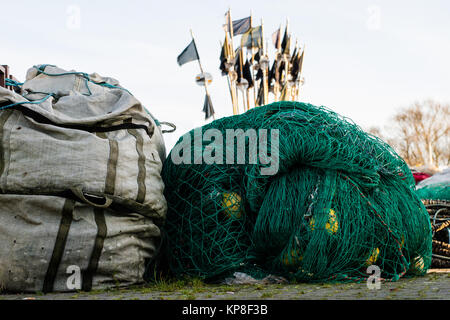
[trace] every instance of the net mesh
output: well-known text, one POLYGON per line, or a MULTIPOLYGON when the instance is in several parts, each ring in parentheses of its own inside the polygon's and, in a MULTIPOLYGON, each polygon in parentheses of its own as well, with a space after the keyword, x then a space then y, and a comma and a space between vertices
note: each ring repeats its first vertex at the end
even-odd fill
POLYGON ((328 109, 304 103, 283 101, 252 109, 241 115, 222 118, 203 126, 200 130, 216 129, 224 138, 224 149, 211 148, 214 142, 198 140, 198 128, 191 131, 179 140, 164 164, 162 175, 166 185, 165 194, 168 204, 167 222, 164 228, 167 235, 165 254, 171 271, 176 275, 189 275, 212 281, 224 278, 237 271, 245 272, 257 278, 272 274, 299 281, 362 281, 371 275, 366 272, 369 265, 380 266, 382 280, 394 281, 403 276, 424 274, 430 265, 432 233, 428 213, 414 192, 414 179, 406 164, 391 147, 379 139, 362 131, 358 126, 328 109), (238 140, 225 141, 227 129, 256 129, 279 130, 279 148, 275 144, 275 138, 268 132, 267 155, 279 154, 279 168, 275 175, 263 175, 260 169, 270 167, 263 157, 257 157, 255 165, 250 160, 253 152, 250 137, 245 138, 245 164, 239 163, 238 140), (210 151, 224 162, 208 164, 200 158, 210 151), (174 152, 190 160, 180 164, 171 158, 174 152), (187 142, 192 148, 190 154, 179 147, 187 142))

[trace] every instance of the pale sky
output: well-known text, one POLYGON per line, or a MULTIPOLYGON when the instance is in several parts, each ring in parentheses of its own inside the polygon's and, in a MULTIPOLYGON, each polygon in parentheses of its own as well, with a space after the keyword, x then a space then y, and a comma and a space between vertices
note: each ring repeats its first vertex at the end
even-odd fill
MULTIPOLYGON (((204 89, 195 84, 194 79, 199 72, 198 64, 194 61, 179 67, 175 58, 191 41, 189 29, 193 29, 203 66, 214 78, 210 91, 217 117, 233 115, 226 78, 221 76, 219 68, 220 42, 225 37, 222 27, 225 12, 231 7, 233 20, 246 17, 252 12, 254 24, 264 18, 264 35, 267 39, 289 17, 290 29, 301 44, 306 44, 303 74, 306 80, 299 97, 300 101, 326 106, 347 117, 366 129, 372 126, 384 126, 397 109, 418 100, 430 98, 450 103, 450 2, 442 0, 418 1, 353 0, 265 1, 110 1, 99 0, 43 1, 1 1, 2 22, 0 52, 0 63, 9 65, 17 79, 24 80, 27 69, 36 64, 54 64, 63 68, 114 77, 150 110, 157 119, 175 123, 178 129, 175 133, 164 134, 166 145, 169 150, 182 134, 205 123, 203 109, 204 89)), ((269 54, 273 57, 272 47, 269 54)))

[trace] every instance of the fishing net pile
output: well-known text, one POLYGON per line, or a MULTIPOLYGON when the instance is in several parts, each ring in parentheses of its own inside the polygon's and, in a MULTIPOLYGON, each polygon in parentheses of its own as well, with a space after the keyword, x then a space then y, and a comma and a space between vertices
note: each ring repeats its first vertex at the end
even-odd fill
POLYGON ((433 232, 432 251, 432 266, 438 268, 450 268, 450 168, 449 168, 428 178, 420 182, 417 186, 417 194, 422 200, 429 214, 433 232))
POLYGON ((179 140, 164 163, 162 176, 166 186, 165 195, 168 202, 167 220, 164 227, 167 241, 165 252, 169 268, 177 277, 185 275, 199 277, 209 281, 218 281, 236 272, 244 272, 258 279, 268 275, 276 275, 299 281, 361 281, 368 278, 367 268, 371 265, 379 265, 382 279, 395 281, 403 276, 422 274, 430 267, 432 237, 429 217, 423 205, 414 192, 414 179, 408 167, 389 145, 363 131, 353 123, 326 108, 303 103, 283 101, 252 109, 244 114, 220 119, 202 127, 203 139, 199 133, 199 128, 192 130, 179 140), (250 129, 257 130, 264 139, 264 128, 268 139, 259 140, 258 148, 267 148, 267 153, 252 159, 255 150, 250 146, 256 140, 245 134, 250 129), (242 160, 238 140, 226 141, 227 129, 242 130, 238 135, 245 143, 245 164, 242 160), (269 159, 279 153, 279 166, 274 175, 263 172, 271 166, 269 159), (202 161, 206 154, 216 157, 215 163, 202 161), (220 147, 220 133, 223 138, 223 148, 220 147), (192 146, 190 150, 181 146, 192 146))
POLYGON ((166 202, 163 195, 163 184, 160 174, 165 156, 165 150, 160 127, 139 101, 114 79, 93 74, 66 70, 50 65, 39 65, 29 69, 24 83, 8 80, 15 90, 0 89, 0 288, 9 291, 63 291, 99 289, 142 283, 147 262, 155 257, 160 240, 160 228, 166 215, 166 202))
POLYGON ((418 183, 416 187, 418 196, 422 199, 443 200, 450 201, 450 167, 441 172, 437 173, 431 177, 424 180, 418 183))

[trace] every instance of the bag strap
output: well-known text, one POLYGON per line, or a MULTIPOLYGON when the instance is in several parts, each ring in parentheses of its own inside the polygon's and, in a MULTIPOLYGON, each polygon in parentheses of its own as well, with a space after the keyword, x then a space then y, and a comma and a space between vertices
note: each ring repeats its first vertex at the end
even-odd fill
POLYGON ((46 275, 44 279, 43 290, 44 293, 52 292, 58 269, 62 259, 64 252, 71 223, 73 219, 73 210, 76 202, 70 199, 66 199, 62 210, 62 214, 60 223, 55 243, 50 261, 48 267, 46 275))
POLYGON ((98 269, 98 265, 103 248, 105 239, 107 234, 107 227, 104 212, 101 208, 95 208, 94 211, 95 220, 97 227, 97 234, 95 239, 94 246, 87 269, 83 272, 82 279, 82 291, 90 291, 92 288, 93 277, 98 269))

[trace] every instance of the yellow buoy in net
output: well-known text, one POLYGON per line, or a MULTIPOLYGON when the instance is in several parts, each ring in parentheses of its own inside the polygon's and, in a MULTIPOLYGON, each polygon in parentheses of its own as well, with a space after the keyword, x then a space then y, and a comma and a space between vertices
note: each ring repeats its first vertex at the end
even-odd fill
MULTIPOLYGON (((329 216, 325 226, 326 230, 331 234, 335 234, 338 230, 338 226, 339 226, 337 218, 334 210, 332 209, 330 209, 329 214, 329 216)), ((310 221, 310 226, 312 228, 310 229, 314 231, 315 227, 315 219, 313 216, 310 221)))
POLYGON ((301 262, 303 259, 303 257, 298 249, 296 250, 292 249, 290 252, 286 252, 283 256, 282 260, 284 265, 288 266, 292 266, 297 264, 301 262))
POLYGON ((222 205, 224 209, 225 214, 230 218, 234 218, 237 219, 241 218, 242 214, 242 209, 241 196, 235 192, 224 192, 222 195, 222 205))
POLYGON ((375 264, 379 256, 380 250, 379 248, 374 248, 371 253, 368 259, 366 260, 365 265, 368 266, 375 264))

